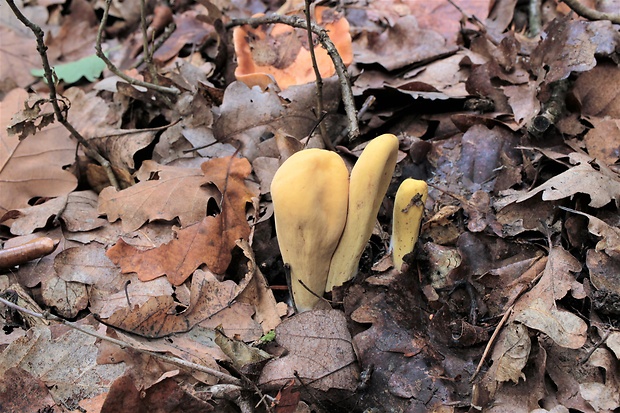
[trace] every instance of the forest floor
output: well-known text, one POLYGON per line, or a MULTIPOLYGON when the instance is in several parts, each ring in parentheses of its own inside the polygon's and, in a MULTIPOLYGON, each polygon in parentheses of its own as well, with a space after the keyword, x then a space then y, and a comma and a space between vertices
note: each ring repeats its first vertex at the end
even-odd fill
MULTIPOLYGON (((620 1, 394 0, 323 2, 304 14, 305 2, 221 0, 176 1, 54 0, 31 2, 8 0, 0 5, 0 240, 0 404, 1 412, 395 412, 614 412, 620 407, 620 1), (271 182, 281 163, 298 151, 317 147, 336 152, 350 170, 370 141, 383 134, 395 134, 399 148, 391 181, 381 204, 355 278, 325 294, 313 310, 296 313, 287 285, 300 273, 283 262, 274 221, 271 182), (394 268, 390 248, 393 215, 406 208, 393 206, 398 187, 407 177, 427 182, 428 192, 420 237, 401 268, 394 268), (321 98, 317 97, 316 71, 323 77, 321 98), (315 23, 312 38, 305 29, 308 17, 315 23), (36 24, 44 35, 37 49, 36 24)), ((326 264, 320 249, 335 216, 320 202, 343 194, 333 179, 316 199, 319 171, 311 171, 309 185, 284 191, 293 218, 310 211, 317 240, 304 239, 294 253, 310 255, 312 271, 326 264)))

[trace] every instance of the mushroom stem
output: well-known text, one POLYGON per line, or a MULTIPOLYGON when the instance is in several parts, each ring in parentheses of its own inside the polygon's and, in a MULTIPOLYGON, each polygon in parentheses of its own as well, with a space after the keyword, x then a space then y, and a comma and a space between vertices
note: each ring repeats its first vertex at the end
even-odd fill
POLYGON ((345 225, 347 213, 348 187, 348 171, 342 159, 336 153, 320 149, 309 149, 295 153, 283 163, 274 176, 271 186, 271 193, 273 202, 277 237, 284 263, 288 265, 290 270, 291 292, 296 309, 300 312, 311 310, 319 301, 324 292, 331 260, 345 225))
POLYGON ((344 231, 331 261, 327 282, 325 290, 329 291, 353 278, 357 272, 360 258, 371 235, 375 224, 378 212, 391 180, 395 168, 398 152, 398 139, 393 134, 384 134, 372 140, 365 148, 352 170, 349 185, 348 214, 344 231))
POLYGON ((419 237, 421 223, 424 212, 424 207, 428 194, 428 187, 425 181, 408 178, 401 183, 397 192, 394 203, 393 218, 393 225, 390 249, 393 250, 393 260, 396 269, 400 271, 403 263, 404 256, 412 252, 419 237))

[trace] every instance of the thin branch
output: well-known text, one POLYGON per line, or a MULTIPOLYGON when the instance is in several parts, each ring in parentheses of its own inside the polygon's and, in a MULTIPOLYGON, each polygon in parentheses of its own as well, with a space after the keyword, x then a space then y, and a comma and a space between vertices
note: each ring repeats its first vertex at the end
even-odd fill
POLYGON ((101 46, 103 30, 107 22, 111 0, 106 0, 106 5, 104 9, 104 13, 97 33, 96 43, 95 48, 97 56, 105 62, 109 70, 124 80, 131 85, 140 86, 160 92, 177 95, 180 94, 180 90, 174 87, 168 87, 162 86, 132 78, 119 70, 108 58, 103 52, 101 46))
POLYGON ((50 100, 53 107, 56 118, 71 134, 87 151, 89 155, 95 159, 105 170, 110 183, 119 191, 120 187, 108 160, 103 157, 68 121, 65 115, 58 104, 58 100, 53 73, 47 54, 47 47, 44 41, 44 32, 40 27, 26 18, 15 4, 13 0, 7 0, 7 3, 17 18, 35 34, 37 45, 37 50, 41 56, 45 79, 50 89, 50 100))
POLYGON ((153 52, 152 48, 149 48, 149 41, 147 33, 146 14, 146 4, 145 0, 140 0, 141 4, 141 28, 143 40, 143 57, 151 76, 152 79, 155 83, 157 80, 157 74, 154 66, 152 60, 153 52))
POLYGON ((539 35, 541 30, 542 24, 541 10, 542 6, 542 0, 529 0, 528 10, 529 12, 529 29, 528 34, 531 39, 539 35))
POLYGON ((199 371, 216 377, 224 382, 240 386, 242 385, 242 381, 239 379, 226 373, 204 366, 181 359, 177 357, 168 356, 151 351, 138 348, 129 343, 100 334, 95 331, 91 331, 75 323, 63 319, 47 312, 42 314, 25 308, 0 297, 0 303, 30 316, 47 320, 58 322, 69 327, 91 336, 117 345, 123 348, 130 348, 141 353, 146 354, 159 359, 165 362, 193 371, 199 371))
MULTIPOLYGON (((326 50, 333 62, 340 82, 342 93, 342 97, 349 124, 349 139, 353 139, 359 135, 359 129, 353 94, 351 88, 350 83, 349 74, 335 46, 329 37, 327 31, 323 28, 313 23, 310 26, 313 33, 317 35, 321 44, 326 50)), ((242 19, 234 19, 226 24, 227 29, 238 26, 245 25, 256 27, 263 24, 285 24, 297 28, 308 30, 308 26, 305 20, 294 16, 278 15, 273 14, 264 16, 242 19)))
MULTIPOLYGON (((165 42, 172 35, 176 29, 176 24, 172 21, 165 29, 162 35, 158 37, 151 51, 152 56, 165 42)), ((136 68, 142 65, 145 61, 144 52, 138 60, 132 67, 136 68)))
MULTIPOLYGON (((357 114, 358 121, 360 121, 364 115, 376 101, 376 97, 373 95, 369 95, 364 102, 357 114)), ((339 144, 347 135, 349 131, 349 127, 346 127, 335 140, 334 145, 339 144)))
MULTIPOLYGON (((316 81, 316 101, 317 111, 316 115, 317 119, 321 119, 324 113, 323 98, 323 80, 319 70, 315 55, 313 35, 312 30, 309 28, 312 26, 311 11, 311 0, 305 0, 305 10, 304 10, 307 26, 308 42, 308 46, 315 75, 316 81)), ((334 146, 329 136, 324 122, 320 121, 319 126, 320 133, 325 146, 329 150, 335 150, 334 146)))
POLYGON ((584 5, 577 0, 561 0, 565 3, 577 14, 582 17, 592 20, 608 20, 615 24, 620 24, 620 13, 610 13, 600 12, 596 10, 590 8, 584 5))
POLYGON ((481 358, 474 373, 468 382, 473 382, 479 373, 491 349, 495 342, 495 340, 506 322, 508 318, 512 313, 514 306, 513 304, 504 314, 502 318, 496 327, 494 332, 488 342, 481 358))
POLYGON ((608 329, 598 343, 593 346, 581 359, 581 364, 583 364, 588 361, 595 351, 603 345, 607 340, 613 331, 608 329))

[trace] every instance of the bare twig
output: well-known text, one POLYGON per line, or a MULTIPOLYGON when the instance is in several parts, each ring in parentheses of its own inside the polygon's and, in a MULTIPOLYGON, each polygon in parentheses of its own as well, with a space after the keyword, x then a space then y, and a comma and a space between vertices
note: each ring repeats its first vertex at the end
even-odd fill
POLYGON ((86 334, 117 345, 123 348, 130 348, 141 353, 146 354, 159 359, 167 363, 173 364, 182 368, 192 371, 199 371, 213 376, 227 383, 242 386, 242 380, 223 372, 175 357, 168 356, 151 351, 138 348, 129 343, 103 335, 94 331, 89 330, 75 323, 65 320, 50 313, 46 312, 42 314, 25 308, 0 297, 0 303, 30 316, 43 319, 57 322, 86 334))
MULTIPOLYGON (((349 139, 353 139, 359 135, 359 129, 353 94, 351 89, 349 75, 343 62, 335 46, 329 37, 327 31, 313 22, 310 27, 313 33, 317 35, 321 44, 326 50, 333 62, 340 82, 342 93, 342 97, 349 124, 349 139)), ((230 28, 243 25, 249 25, 254 27, 264 24, 285 24, 295 28, 308 29, 307 22, 303 19, 294 16, 278 15, 273 14, 264 16, 242 19, 235 19, 227 23, 226 28, 230 28)))
POLYGON ((561 0, 565 3, 577 14, 588 19, 593 20, 608 20, 616 24, 620 24, 620 13, 608 13, 600 12, 596 10, 590 8, 584 5, 578 0, 561 0))
POLYGON ((149 48, 149 41, 147 32, 146 13, 146 4, 145 0, 140 0, 141 4, 141 28, 143 40, 143 57, 149 71, 152 79, 155 83, 157 80, 157 74, 154 66, 152 60, 153 53, 154 53, 152 48, 149 48))
MULTIPOLYGON (((320 125, 322 125, 323 121, 327 115, 327 114, 324 110, 318 118, 315 124, 307 135, 307 138, 311 138, 310 137, 320 125)), ((333 150, 335 149, 332 143, 331 147, 328 147, 328 149, 333 150)), ((306 144, 307 145, 309 141, 309 139, 308 140, 306 144)), ((331 144, 331 139, 330 142, 331 144)))
MULTIPOLYGON (((377 98, 373 95, 369 95, 364 102, 357 114, 358 122, 368 110, 373 105, 377 98)), ((334 146, 335 145, 339 144, 347 135, 349 131, 348 127, 343 130, 334 142, 334 146)))
POLYGON ((474 381, 477 376, 489 353, 495 342, 496 338, 503 327, 506 321, 513 311, 514 305, 512 305, 505 313, 500 321, 497 326, 494 332, 489 340, 478 365, 474 373, 470 379, 470 383, 474 381))
POLYGON ((581 364, 583 364, 589 360, 593 353, 605 343, 613 331, 609 330, 605 332, 605 333, 598 343, 593 346, 581 359, 581 364))
POLYGON ((47 56, 47 47, 44 41, 44 32, 40 27, 26 18, 15 4, 13 0, 7 0, 7 3, 17 18, 35 34, 37 45, 37 49, 41 58, 44 71, 44 76, 50 90, 50 100, 53 107, 56 118, 86 150, 88 154, 96 160, 105 170, 110 183, 119 191, 120 187, 108 160, 103 157, 68 121, 65 115, 58 104, 58 98, 56 90, 53 72, 47 56))
MULTIPOLYGON (((308 46, 316 79, 316 104, 317 110, 316 117, 320 120, 324 112, 323 101, 323 81, 318 66, 314 49, 313 33, 310 27, 312 26, 311 13, 311 0, 305 0, 305 9, 304 11, 306 19, 308 39, 308 46)), ((322 139, 326 148, 330 150, 335 150, 334 146, 329 136, 324 122, 319 122, 319 128, 322 139)))
MULTIPOLYGON (((165 29, 163 33, 157 39, 151 50, 151 57, 163 44, 174 32, 176 29, 176 24, 172 21, 165 29)), ((144 53, 132 67, 136 68, 142 65, 145 61, 144 53)))
POLYGON ((542 4, 542 0, 529 0, 528 10, 529 12, 529 29, 528 33, 529 37, 534 37, 538 36, 541 30, 542 23, 541 10, 542 4))
POLYGON ((98 30, 97 35, 95 48, 97 56, 105 62, 109 70, 131 85, 140 86, 163 93, 176 95, 180 94, 180 90, 174 87, 168 87, 162 86, 132 78, 119 70, 108 58, 103 52, 101 46, 103 30, 107 22, 111 0, 106 0, 106 4, 104 9, 104 13, 98 30))
POLYGON ((561 118, 566 109, 565 104, 566 96, 568 92, 570 83, 569 83, 568 79, 561 79, 550 84, 550 89, 551 95, 548 101, 544 104, 543 109, 532 121, 527 130, 535 137, 539 138, 553 125, 561 118))

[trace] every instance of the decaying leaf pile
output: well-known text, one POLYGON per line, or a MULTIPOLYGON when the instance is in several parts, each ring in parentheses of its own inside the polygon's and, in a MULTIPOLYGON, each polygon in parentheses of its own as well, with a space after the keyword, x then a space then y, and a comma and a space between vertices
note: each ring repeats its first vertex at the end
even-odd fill
MULTIPOLYGON (((46 31, 47 56, 57 70, 57 86, 70 122, 112 166, 120 187, 111 186, 101 165, 50 114, 47 85, 41 79, 41 62, 32 33, 2 4, 0 27, 0 296, 40 314, 47 310, 90 331, 127 343, 123 348, 53 321, 35 319, 0 305, 0 411, 15 412, 310 412, 386 411, 395 412, 613 412, 620 406, 620 25, 582 18, 554 0, 544 0, 536 13, 517 0, 388 0, 327 4, 332 21, 346 17, 353 42, 352 88, 358 110, 371 95, 375 100, 360 117, 361 138, 349 141, 338 78, 324 78, 323 95, 327 136, 350 167, 367 141, 384 132, 398 135, 400 147, 398 166, 356 278, 333 292, 330 308, 294 315, 288 301, 285 272, 275 234, 269 184, 281 161, 302 148, 320 146, 314 82, 287 86, 235 80, 231 20, 278 10, 282 2, 147 2, 147 28, 140 25, 140 1, 112 1, 101 45, 109 58, 127 76, 178 89, 177 95, 128 84, 94 59, 97 30, 106 1, 17 2, 17 8, 46 31), (393 199, 399 183, 409 177, 427 180, 430 190, 420 242, 401 273, 391 268, 388 251, 393 199), (16 264, 4 256, 33 241, 44 245, 46 255, 16 264), (154 358, 155 352, 224 373, 218 375, 154 358), (143 31, 157 47, 150 66, 143 63, 143 31)), ((307 33, 288 31, 278 38, 267 25, 250 49, 275 69, 288 65, 294 50, 308 49, 307 33)), ((583 5, 611 13, 620 11, 620 1, 580 0, 583 5)), ((280 10, 299 14, 304 5, 289 1, 280 10)))

